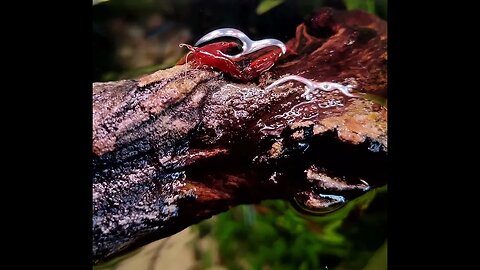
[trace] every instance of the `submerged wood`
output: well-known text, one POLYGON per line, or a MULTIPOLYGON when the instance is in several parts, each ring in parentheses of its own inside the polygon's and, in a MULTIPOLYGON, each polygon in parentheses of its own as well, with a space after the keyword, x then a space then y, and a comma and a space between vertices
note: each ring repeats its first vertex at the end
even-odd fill
POLYGON ((322 8, 297 27, 296 37, 287 42, 288 52, 270 71, 263 73, 257 81, 244 84, 236 82, 217 71, 205 69, 194 69, 187 65, 176 66, 138 79, 93 84, 93 261, 98 263, 174 233, 239 204, 259 202, 266 199, 300 200, 307 206, 329 206, 318 194, 342 195, 348 200, 386 183, 387 133, 387 109, 384 101, 387 91, 387 45, 386 22, 361 11, 345 12, 322 8), (319 93, 311 101, 300 97, 304 90, 300 83, 288 83, 268 91, 264 88, 276 79, 289 74, 296 74, 318 82, 327 81, 353 84, 356 91, 373 94, 360 98, 351 98, 335 92, 319 93))

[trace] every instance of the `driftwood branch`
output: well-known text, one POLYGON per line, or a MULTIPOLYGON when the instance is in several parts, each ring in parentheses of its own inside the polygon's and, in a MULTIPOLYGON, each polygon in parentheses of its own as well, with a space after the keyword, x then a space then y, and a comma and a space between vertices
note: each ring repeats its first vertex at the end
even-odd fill
POLYGON ((290 51, 271 70, 261 75, 258 81, 245 84, 237 83, 217 71, 191 68, 187 65, 173 67, 138 79, 93 84, 93 262, 99 262, 176 232, 238 204, 258 202, 265 199, 276 199, 294 200, 307 208, 318 209, 329 208, 339 203, 332 197, 341 196, 348 200, 386 182, 387 131, 385 98, 387 90, 386 77, 386 22, 362 12, 340 12, 322 8, 297 28, 296 37, 286 43, 290 51), (304 90, 300 83, 289 83, 268 91, 264 89, 267 85, 286 74, 297 74, 318 82, 325 81, 354 84, 357 91, 372 94, 361 98, 350 98, 336 92, 318 93, 316 98, 308 101, 300 96, 304 90))

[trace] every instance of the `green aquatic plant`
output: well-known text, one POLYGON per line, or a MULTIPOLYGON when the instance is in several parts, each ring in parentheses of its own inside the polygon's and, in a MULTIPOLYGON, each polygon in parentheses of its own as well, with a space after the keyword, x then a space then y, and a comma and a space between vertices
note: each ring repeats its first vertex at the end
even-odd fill
POLYGON ((286 1, 284 0, 262 0, 259 4, 256 9, 256 13, 257 15, 261 15, 267 12, 277 6, 286 1))
MULTIPOLYGON (((340 210, 324 216, 310 216, 299 213, 290 206, 288 202, 278 200, 266 201, 256 206, 250 205, 240 206, 218 216, 212 220, 203 222, 196 227, 200 236, 211 235, 218 244, 218 250, 221 260, 221 265, 229 269, 363 269, 383 269, 386 265, 386 233, 385 229, 386 221, 385 209, 386 187, 368 193, 352 201, 340 210)), ((202 269, 207 269, 215 265, 212 258, 202 260, 202 269)), ((201 258, 212 256, 212 251, 202 254, 201 258)))
POLYGON ((344 3, 346 7, 348 10, 361 9, 369 12, 373 14, 377 13, 376 12, 375 5, 376 0, 344 0, 344 3))
POLYGON ((96 5, 104 2, 108 2, 110 0, 93 0, 93 5, 96 5))

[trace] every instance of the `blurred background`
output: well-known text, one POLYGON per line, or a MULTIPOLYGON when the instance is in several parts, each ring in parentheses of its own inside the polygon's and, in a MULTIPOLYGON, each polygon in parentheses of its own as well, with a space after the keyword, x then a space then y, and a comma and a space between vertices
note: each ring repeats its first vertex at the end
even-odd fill
MULTIPOLYGON (((242 205, 190 227, 175 235, 152 243, 124 256, 94 267, 94 269, 136 270, 203 269, 215 270, 220 269, 256 270, 285 269, 317 269, 342 270, 346 269, 377 270, 387 269, 387 186, 363 195, 339 210, 326 216, 309 216, 295 210, 287 201, 266 201, 256 205, 242 205)), ((347 10, 362 9, 387 21, 387 0, 230 0, 93 0, 93 82, 136 78, 142 75, 173 66, 187 50, 177 45, 183 43, 192 44, 209 31, 223 27, 233 27, 241 30, 253 39, 276 38, 285 42, 295 36, 296 27, 306 16, 319 7, 326 6, 347 10)))

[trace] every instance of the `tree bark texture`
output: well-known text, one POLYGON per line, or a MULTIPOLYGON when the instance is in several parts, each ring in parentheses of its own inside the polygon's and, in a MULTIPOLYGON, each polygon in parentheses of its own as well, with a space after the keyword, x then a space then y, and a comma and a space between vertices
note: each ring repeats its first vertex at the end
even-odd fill
POLYGON ((271 70, 262 74, 255 82, 239 83, 218 71, 181 65, 136 79, 93 84, 93 257, 95 264, 171 234, 239 204, 256 203, 266 199, 294 200, 306 208, 319 209, 328 208, 337 203, 334 196, 343 196, 347 201, 386 183, 387 141, 387 110, 386 106, 387 82, 387 43, 386 22, 376 17, 360 11, 349 12, 320 9, 298 26, 295 37, 286 43, 289 50, 271 70), (354 84, 355 90, 369 94, 359 98, 351 98, 336 92, 320 92, 310 101, 300 96, 305 90, 300 83, 290 82, 268 91, 264 88, 277 79, 287 74, 295 74, 319 82, 323 81, 354 84))

